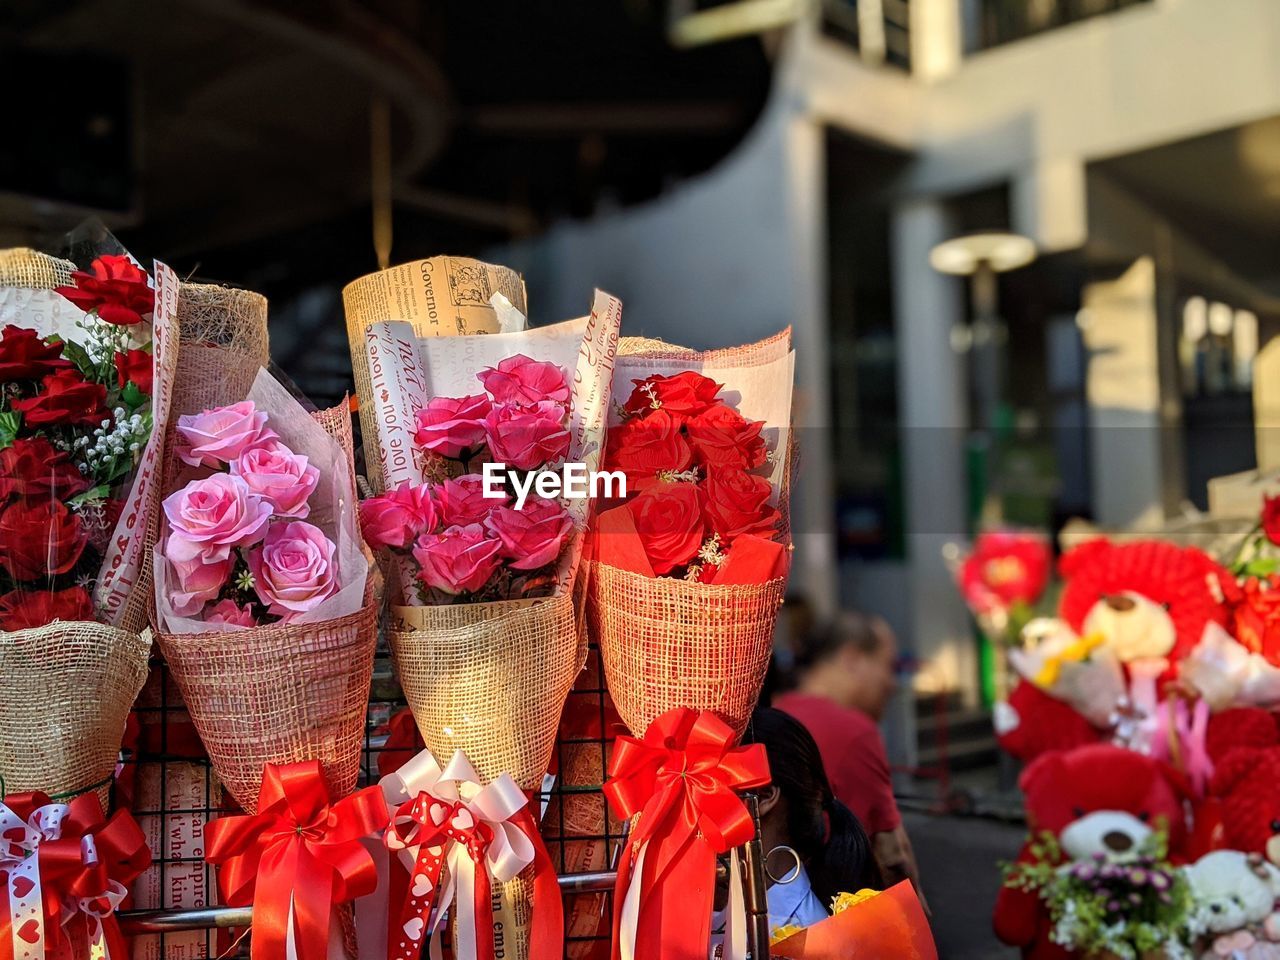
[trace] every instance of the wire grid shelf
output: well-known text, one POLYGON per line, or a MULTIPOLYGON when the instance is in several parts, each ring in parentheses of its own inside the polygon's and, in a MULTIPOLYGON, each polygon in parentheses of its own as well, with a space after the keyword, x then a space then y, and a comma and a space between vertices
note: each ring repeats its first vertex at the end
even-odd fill
MULTIPOLYGON (((143 829, 153 854, 153 865, 134 886, 134 910, 190 909, 217 904, 215 871, 203 861, 203 823, 228 811, 221 789, 162 659, 154 659, 150 678, 133 711, 121 773, 113 790, 113 805, 129 808, 143 829)), ((594 644, 586 667, 569 697, 553 762, 554 772, 535 799, 543 816, 543 835, 560 876, 612 870, 625 836, 620 823, 609 815, 602 788, 616 716, 612 712, 594 644)), ((362 759, 362 786, 379 780, 378 757, 385 751, 390 718, 407 707, 383 639, 376 656, 362 759)), ((612 892, 567 892, 565 897, 566 960, 608 958, 612 892)), ((190 960, 235 955, 229 930, 207 929, 137 935, 134 939, 133 960, 190 960)))

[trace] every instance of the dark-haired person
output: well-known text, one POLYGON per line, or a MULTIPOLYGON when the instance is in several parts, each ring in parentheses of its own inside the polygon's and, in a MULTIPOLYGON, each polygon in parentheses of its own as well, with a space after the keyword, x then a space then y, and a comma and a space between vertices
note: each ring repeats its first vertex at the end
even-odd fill
MULTIPOLYGON (((760 743, 766 748, 772 783, 760 791, 761 837, 769 876, 767 894, 770 930, 786 925, 807 926, 828 917, 831 900, 839 893, 880 886, 868 838, 854 814, 832 794, 816 743, 802 724, 779 710, 759 707, 753 714, 741 743, 760 743)), ((721 931, 723 919, 717 915, 712 928, 721 931)))
POLYGON ((896 688, 897 642, 885 620, 846 611, 810 635, 796 652, 796 688, 775 698, 772 705, 798 719, 812 735, 819 749, 835 795, 855 813, 871 838, 876 861, 885 886, 910 878, 921 900, 925 904, 913 852, 894 798, 889 762, 878 724, 896 688))

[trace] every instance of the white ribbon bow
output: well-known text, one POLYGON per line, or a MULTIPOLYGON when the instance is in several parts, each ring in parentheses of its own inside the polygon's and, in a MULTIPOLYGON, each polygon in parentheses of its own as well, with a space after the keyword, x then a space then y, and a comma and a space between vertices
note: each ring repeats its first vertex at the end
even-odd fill
MULTIPOLYGON (((527 797, 507 772, 484 785, 463 751, 458 749, 443 771, 429 751, 424 749, 396 772, 380 781, 389 808, 393 810, 425 793, 445 806, 461 805, 454 819, 469 816, 471 823, 457 824, 465 829, 482 822, 492 830, 492 839, 483 858, 488 874, 499 883, 512 880, 535 859, 533 842, 510 819, 527 805, 527 797)), ((455 954, 459 960, 474 960, 477 954, 477 936, 474 900, 476 865, 462 843, 448 842, 445 862, 447 875, 438 896, 429 930, 432 960, 440 956, 439 936, 441 919, 452 902, 457 899, 457 940, 455 954)), ((383 836, 387 848, 396 852, 411 874, 410 883, 417 886, 419 878, 412 875, 421 845, 413 842, 423 828, 409 817, 396 816, 383 836), (403 841, 398 827, 413 824, 403 841)))

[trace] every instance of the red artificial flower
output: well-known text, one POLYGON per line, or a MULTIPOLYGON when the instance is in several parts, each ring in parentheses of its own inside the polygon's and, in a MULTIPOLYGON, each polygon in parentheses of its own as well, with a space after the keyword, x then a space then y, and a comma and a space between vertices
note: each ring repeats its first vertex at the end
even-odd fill
POLYGON ((0 504, 15 496, 28 500, 66 500, 89 489, 89 481, 72 462, 67 454, 54 448, 46 438, 38 437, 17 439, 7 448, 0 451, 0 504))
POLYGON ((122 389, 131 381, 143 395, 151 396, 153 387, 153 358, 150 352, 139 349, 130 349, 125 353, 115 352, 115 362, 118 386, 122 389))
POLYGON ((689 564, 696 556, 705 539, 701 492, 695 483, 660 483, 651 487, 627 503, 642 546, 656 575, 667 575, 676 568, 689 564))
POLYGON ((25 425, 32 427, 55 425, 79 425, 92 426, 109 417, 105 404, 106 388, 101 384, 88 381, 76 370, 61 370, 43 377, 40 391, 35 397, 13 401, 12 407, 23 414, 25 425))
POLYGON ((624 405, 624 409, 630 416, 645 416, 657 409, 662 409, 677 419, 685 419, 696 416, 713 404, 722 385, 700 374, 688 371, 672 376, 655 375, 644 379, 632 381, 636 386, 631 395, 624 405))
POLYGON ((35 380, 59 370, 71 368, 73 364, 62 357, 62 343, 49 344, 34 330, 7 324, 0 334, 0 382, 11 382, 21 380, 35 380))
POLYGON ((702 487, 705 502, 704 517, 711 532, 719 536, 722 544, 726 545, 742 534, 769 536, 776 530, 780 517, 779 511, 768 503, 773 489, 768 479, 753 475, 735 467, 720 467, 712 470, 702 487))
POLYGON ((759 421, 748 421, 727 405, 718 402, 691 419, 686 426, 690 443, 700 464, 739 467, 743 469, 752 469, 764 463, 767 457, 767 449, 761 434, 764 423, 759 421))
POLYGON ((105 255, 94 260, 90 272, 76 271, 71 275, 75 286, 57 288, 57 292, 86 312, 96 310, 99 318, 115 325, 130 325, 139 323, 154 310, 154 292, 150 285, 147 274, 125 255, 105 255))
POLYGON ((1261 655, 1273 664, 1280 665, 1280 578, 1273 576, 1264 580, 1250 578, 1242 586, 1241 592, 1232 609, 1232 628, 1234 637, 1250 651, 1261 655))
POLYGON ((970 555, 965 559, 960 572, 960 587, 966 601, 973 610, 982 613, 997 609, 1008 609, 1016 603, 1034 604, 1047 585, 1051 564, 1050 547, 1042 536, 1026 533, 998 531, 980 534, 970 555))
POLYGON ((76 586, 56 591, 30 591, 16 590, 0 596, 0 630, 10 631, 41 627, 55 621, 91 621, 95 619, 95 612, 89 595, 83 587, 76 586))
POLYGON ((609 432, 606 462, 608 469, 625 471, 628 491, 640 491, 657 482, 659 474, 685 471, 692 463, 692 452, 681 431, 680 423, 665 410, 659 409, 644 417, 628 419, 609 432))
POLYGON ((1265 496, 1260 520, 1263 531, 1268 539, 1274 544, 1280 545, 1280 496, 1265 496))
POLYGON ((83 553, 88 537, 78 516, 58 500, 46 500, 33 503, 15 502, 0 511, 0 567, 15 581, 32 581, 66 573, 74 567, 83 553))

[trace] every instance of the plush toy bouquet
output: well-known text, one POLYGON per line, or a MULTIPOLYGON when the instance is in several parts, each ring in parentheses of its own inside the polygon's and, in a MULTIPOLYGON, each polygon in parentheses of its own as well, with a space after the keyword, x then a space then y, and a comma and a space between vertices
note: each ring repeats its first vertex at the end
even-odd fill
MULTIPOLYGON (((442 769, 464 763, 478 789, 509 779, 525 792, 538 789, 550 762, 561 709, 585 656, 585 641, 576 615, 575 586, 592 501, 587 487, 600 462, 621 313, 620 302, 598 291, 589 317, 526 330, 522 283, 508 270, 458 258, 437 258, 357 280, 344 293, 374 497, 360 504, 363 533, 384 562, 391 596, 389 637, 397 674, 428 751, 442 769)), ((525 957, 549 928, 562 937, 559 894, 538 893, 538 871, 532 865, 514 878, 493 874, 496 908, 455 915, 454 948, 468 958, 477 943, 503 935, 507 956, 525 957)), ((417 945, 432 930, 410 916, 405 934, 417 945)), ((420 798, 408 796, 404 817, 420 798)))
POLYGON ((953 544, 944 552, 964 600, 984 633, 995 641, 1007 643, 1017 638, 1023 626, 1033 618, 1036 605, 1046 590, 1052 567, 1052 550, 1047 537, 1037 531, 1011 530, 986 530, 978 535, 969 550, 953 544))

